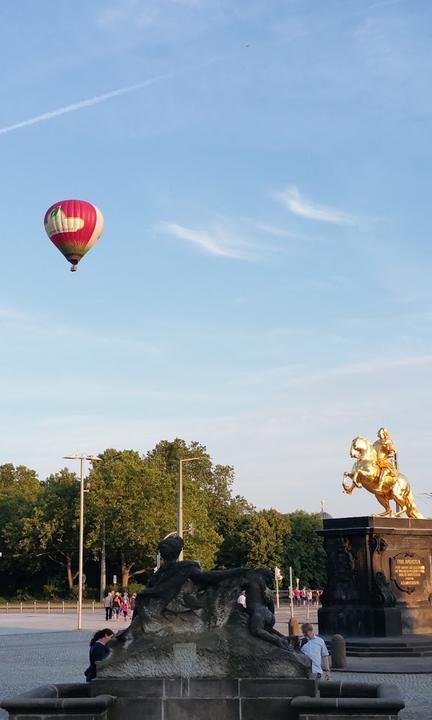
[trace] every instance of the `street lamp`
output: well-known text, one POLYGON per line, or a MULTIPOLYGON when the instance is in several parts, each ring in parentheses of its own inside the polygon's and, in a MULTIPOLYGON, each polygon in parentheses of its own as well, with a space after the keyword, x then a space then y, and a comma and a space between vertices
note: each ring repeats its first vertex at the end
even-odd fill
MULTIPOLYGON (((178 499, 178 516, 177 529, 179 537, 183 537, 183 475, 182 473, 183 463, 185 463, 202 460, 202 457, 194 457, 188 458, 180 459, 179 464, 179 476, 178 499)), ((183 560, 183 549, 179 556, 179 560, 183 560)))
POLYGON ((64 459, 80 460, 80 514, 79 537, 79 573, 78 596, 78 629, 82 630, 82 608, 83 586, 83 556, 84 534, 84 468, 84 461, 89 461, 93 462, 102 460, 98 456, 78 454, 72 454, 68 456, 64 456, 64 459))

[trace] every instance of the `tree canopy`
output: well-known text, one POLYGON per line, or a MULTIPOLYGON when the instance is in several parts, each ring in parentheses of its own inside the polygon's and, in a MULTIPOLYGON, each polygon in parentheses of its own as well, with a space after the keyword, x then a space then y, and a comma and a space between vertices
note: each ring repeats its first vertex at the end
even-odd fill
POLYGON ((78 553, 79 533, 79 483, 76 474, 65 468, 59 472, 49 476, 43 485, 31 514, 24 522, 23 533, 20 546, 23 550, 36 557, 47 556, 52 562, 61 566, 64 570, 69 591, 71 591, 77 570, 73 565, 78 553))
MULTIPOLYGON (((305 585, 322 588, 325 580, 323 543, 316 531, 321 525, 321 516, 300 511, 282 513, 273 508, 257 510, 243 497, 233 494, 234 470, 230 465, 214 464, 204 444, 177 439, 163 440, 144 455, 132 449, 106 449, 93 464, 86 481, 85 508, 85 571, 95 592, 99 583, 99 561, 104 546, 110 576, 118 574, 122 586, 138 581, 144 583, 154 569, 156 548, 161 538, 177 530, 177 506, 180 459, 194 459, 182 465, 183 479, 185 559, 198 559, 204 568, 246 566, 281 567, 287 585, 289 565, 305 585)), ((76 587, 78 564, 80 482, 76 474, 64 468, 41 482, 34 471, 22 465, 0 465, 0 549, 3 555, 0 567, 0 582, 7 592, 25 587, 29 593, 52 587, 70 594, 76 587)))
POLYGON ((302 584, 314 588, 323 588, 326 578, 326 558, 322 538, 315 532, 323 526, 320 513, 309 513, 299 510, 289 514, 291 532, 285 540, 282 563, 282 569, 286 579, 288 577, 289 565, 293 568, 293 577, 299 577, 302 584))

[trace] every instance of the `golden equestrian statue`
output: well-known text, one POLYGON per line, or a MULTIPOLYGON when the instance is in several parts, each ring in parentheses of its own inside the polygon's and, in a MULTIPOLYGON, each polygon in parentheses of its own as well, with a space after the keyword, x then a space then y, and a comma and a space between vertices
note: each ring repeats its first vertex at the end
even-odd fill
POLYGON ((387 429, 382 427, 378 432, 378 439, 373 443, 361 436, 355 437, 351 444, 350 456, 356 460, 351 472, 345 472, 342 485, 344 493, 351 494, 355 488, 364 488, 375 495, 379 503, 384 507, 384 511, 375 515, 386 517, 398 517, 405 513, 410 518, 420 518, 424 517, 418 512, 408 479, 398 471, 396 449, 392 439, 387 429), (390 506, 392 499, 396 504, 397 511, 393 512, 390 506), (346 484, 346 477, 352 480, 351 485, 346 484))

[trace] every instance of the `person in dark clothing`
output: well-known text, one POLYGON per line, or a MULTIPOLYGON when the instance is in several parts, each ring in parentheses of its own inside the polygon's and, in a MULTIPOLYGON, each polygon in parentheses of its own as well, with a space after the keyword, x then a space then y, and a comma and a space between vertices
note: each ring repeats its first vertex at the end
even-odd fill
POLYGON ((104 601, 104 606, 106 615, 105 619, 106 621, 111 620, 112 620, 113 608, 113 592, 110 591, 105 597, 103 603, 104 601))
POLYGON ((86 681, 89 682, 96 677, 97 672, 96 669, 96 662, 102 660, 108 656, 109 651, 106 645, 111 639, 113 635, 113 631, 109 628, 105 628, 96 632, 90 642, 89 661, 90 663, 89 667, 85 670, 86 681))

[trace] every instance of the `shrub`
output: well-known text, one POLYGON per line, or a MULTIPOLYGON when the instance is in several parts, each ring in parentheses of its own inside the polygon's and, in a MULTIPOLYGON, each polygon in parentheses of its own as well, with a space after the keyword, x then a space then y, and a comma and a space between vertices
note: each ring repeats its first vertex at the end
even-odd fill
POLYGON ((53 599, 58 597, 60 592, 60 588, 59 588, 58 584, 52 581, 48 581, 43 587, 44 596, 49 599, 53 599))

